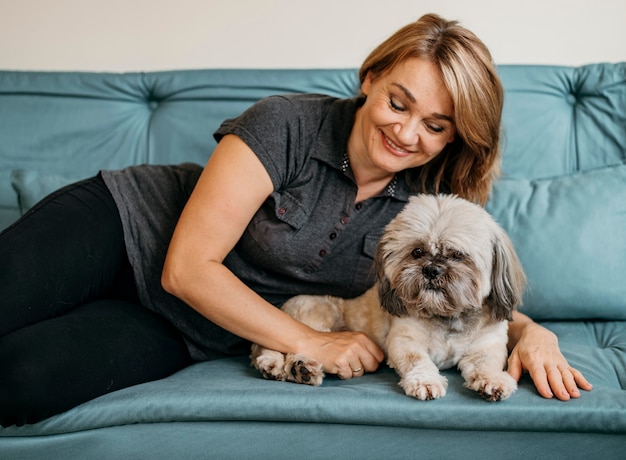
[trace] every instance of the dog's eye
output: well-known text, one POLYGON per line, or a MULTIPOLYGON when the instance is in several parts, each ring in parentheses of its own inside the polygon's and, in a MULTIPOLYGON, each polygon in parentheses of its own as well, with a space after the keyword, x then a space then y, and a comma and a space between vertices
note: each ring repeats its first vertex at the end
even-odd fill
POLYGON ((465 255, 460 251, 452 251, 449 256, 451 259, 459 261, 464 259, 465 257, 465 255))
POLYGON ((424 253, 422 249, 420 248, 417 248, 413 249, 412 253, 411 253, 413 257, 417 259, 423 256, 424 253))

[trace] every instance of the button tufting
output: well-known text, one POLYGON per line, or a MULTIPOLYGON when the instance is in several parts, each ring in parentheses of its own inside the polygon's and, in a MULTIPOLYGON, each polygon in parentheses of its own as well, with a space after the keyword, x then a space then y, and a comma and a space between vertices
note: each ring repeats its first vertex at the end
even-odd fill
POLYGON ((151 109, 149 110, 155 111, 159 106, 159 102, 156 100, 149 100, 148 103, 148 107, 151 109))
POLYGON ((566 95, 566 101, 571 105, 576 105, 578 101, 578 99, 576 95, 572 93, 570 93, 566 95))

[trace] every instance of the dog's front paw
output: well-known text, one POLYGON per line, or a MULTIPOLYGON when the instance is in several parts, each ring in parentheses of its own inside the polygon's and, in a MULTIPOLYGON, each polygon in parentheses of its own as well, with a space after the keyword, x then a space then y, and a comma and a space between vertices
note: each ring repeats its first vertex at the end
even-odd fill
POLYGON ((406 395, 414 397, 420 400, 433 400, 445 396, 448 383, 446 378, 439 373, 433 374, 410 374, 404 377, 398 384, 404 389, 406 395))
POLYGON ((488 401, 498 401, 506 399, 516 391, 517 387, 517 382, 506 372, 500 372, 496 374, 487 376, 479 376, 472 380, 465 383, 466 387, 477 392, 481 397, 488 401))
POLYGON ((285 355, 277 351, 266 349, 261 349, 260 353, 256 355, 253 352, 252 361, 253 367, 260 371, 264 378, 269 380, 286 381, 288 376, 285 372, 285 355))
POLYGON ((298 383, 311 385, 315 386, 319 386, 322 382, 325 375, 323 371, 321 363, 307 358, 300 355, 295 355, 291 354, 286 356, 284 369, 288 376, 288 380, 298 383))

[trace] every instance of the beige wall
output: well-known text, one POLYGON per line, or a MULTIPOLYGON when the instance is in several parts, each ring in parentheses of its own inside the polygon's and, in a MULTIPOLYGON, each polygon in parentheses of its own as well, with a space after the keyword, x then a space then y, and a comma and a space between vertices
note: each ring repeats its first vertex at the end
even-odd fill
POLYGON ((357 67, 373 46, 401 26, 427 12, 436 12, 446 17, 458 19, 481 37, 492 50, 496 62, 576 65, 604 61, 626 61, 626 1, 620 0, 245 0, 0 0, 0 69, 123 71, 222 67, 357 67))

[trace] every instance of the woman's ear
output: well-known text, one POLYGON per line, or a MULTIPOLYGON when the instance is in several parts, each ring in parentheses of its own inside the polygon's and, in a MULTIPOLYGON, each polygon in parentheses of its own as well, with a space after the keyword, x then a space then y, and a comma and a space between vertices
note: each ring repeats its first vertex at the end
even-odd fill
POLYGON ((363 95, 367 96, 369 92, 373 78, 371 70, 369 71, 368 71, 362 83, 360 88, 363 95))

